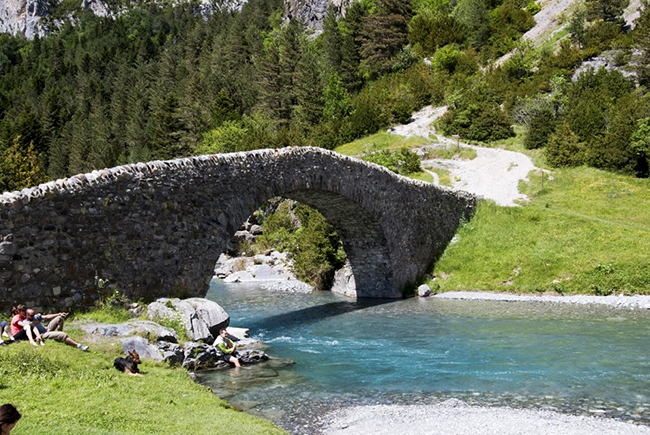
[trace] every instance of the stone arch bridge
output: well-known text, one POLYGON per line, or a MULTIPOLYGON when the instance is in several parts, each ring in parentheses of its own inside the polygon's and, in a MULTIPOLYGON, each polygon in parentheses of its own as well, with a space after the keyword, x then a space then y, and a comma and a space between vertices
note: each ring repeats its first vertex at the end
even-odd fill
POLYGON ((0 196, 0 307, 6 312, 12 304, 22 302, 44 309, 91 305, 101 295, 95 277, 106 279, 132 298, 205 295, 218 257, 241 224, 268 199, 279 196, 293 199, 318 209, 336 228, 342 240, 355 277, 357 297, 398 298, 406 287, 413 284, 441 254, 454 235, 461 220, 469 218, 475 207, 475 197, 404 178, 382 167, 319 148, 286 148, 133 164, 71 177, 0 196))

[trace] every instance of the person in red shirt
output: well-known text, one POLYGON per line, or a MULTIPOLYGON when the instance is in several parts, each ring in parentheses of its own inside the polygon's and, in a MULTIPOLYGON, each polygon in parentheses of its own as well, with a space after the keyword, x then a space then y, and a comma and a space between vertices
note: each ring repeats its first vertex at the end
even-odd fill
POLYGON ((11 336, 12 341, 23 340, 27 338, 32 345, 38 346, 37 342, 43 343, 40 333, 34 333, 34 329, 29 322, 26 322, 26 306, 21 304, 13 308, 12 311, 13 316, 11 322, 11 336))

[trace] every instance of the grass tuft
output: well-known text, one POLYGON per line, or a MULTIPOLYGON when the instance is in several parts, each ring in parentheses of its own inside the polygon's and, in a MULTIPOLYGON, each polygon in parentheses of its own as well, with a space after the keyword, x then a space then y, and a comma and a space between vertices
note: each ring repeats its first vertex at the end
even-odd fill
POLYGON ((427 159, 444 159, 448 160, 455 159, 468 160, 472 160, 477 157, 477 153, 475 149, 467 147, 460 147, 460 152, 457 146, 452 146, 448 147, 438 147, 429 149, 427 159))

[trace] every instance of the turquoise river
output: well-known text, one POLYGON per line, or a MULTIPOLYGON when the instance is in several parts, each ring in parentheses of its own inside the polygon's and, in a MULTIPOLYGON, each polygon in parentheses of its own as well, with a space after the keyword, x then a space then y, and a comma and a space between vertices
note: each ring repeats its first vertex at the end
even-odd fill
POLYGON ((269 418, 294 433, 318 433, 320 419, 324 413, 340 406, 385 403, 436 403, 453 397, 475 404, 550 409, 572 414, 606 416, 650 425, 650 311, 564 304, 445 300, 432 298, 415 298, 393 301, 363 300, 356 302, 328 292, 307 294, 264 291, 256 284, 227 284, 213 280, 207 297, 219 303, 230 314, 232 326, 250 328, 250 335, 266 343, 265 351, 274 359, 245 370, 222 370, 198 372, 197 379, 236 407, 269 418))

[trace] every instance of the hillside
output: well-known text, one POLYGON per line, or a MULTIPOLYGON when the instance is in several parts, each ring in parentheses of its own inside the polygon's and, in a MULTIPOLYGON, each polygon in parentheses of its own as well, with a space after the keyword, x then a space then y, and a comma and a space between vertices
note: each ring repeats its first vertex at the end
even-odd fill
MULTIPOLYGON (((15 35, 23 34, 29 39, 33 39, 36 34, 42 37, 47 33, 42 20, 49 17, 56 9, 70 3, 63 0, 8 0, 0 3, 0 33, 7 33, 15 35)), ((343 14, 347 8, 355 0, 286 0, 284 17, 288 20, 296 19, 304 23, 309 28, 318 33, 322 31, 323 22, 329 6, 333 5, 339 13, 343 14)), ((88 11, 99 17, 112 16, 126 11, 129 2, 117 2, 113 0, 80 0, 77 10, 88 11)), ((199 0, 204 13, 210 13, 216 10, 239 11, 247 0, 199 0)), ((140 0, 133 0, 129 3, 137 6, 140 0)))
MULTIPOLYGON (((587 0, 584 9, 561 9, 569 3, 504 0, 414 1, 382 0, 331 4, 327 15, 322 14, 327 2, 289 2, 278 0, 252 0, 242 3, 220 2, 208 14, 200 2, 127 2, 113 0, 109 3, 83 2, 84 7, 106 6, 107 16, 79 12, 75 1, 54 4, 48 19, 58 30, 33 40, 0 34, 0 190, 16 190, 48 180, 127 163, 193 155, 303 145, 333 149, 410 122, 413 113, 428 106, 449 108, 436 122, 436 133, 448 138, 458 136, 468 145, 517 144, 531 156, 536 166, 551 169, 586 167, 621 175, 645 178, 650 174, 650 104, 647 95, 650 74, 650 10, 641 10, 633 30, 624 20, 635 2, 587 0), (300 11, 322 18, 323 32, 317 36, 300 21, 285 18, 300 11), (607 56, 607 68, 576 74, 580 65, 598 65, 597 56, 607 56), (553 34, 555 21, 567 26, 540 45, 525 40, 553 34), (510 52, 510 56, 497 67, 494 62, 510 52)), ((369 158, 422 180, 434 180, 482 192, 483 184, 498 185, 496 181, 481 181, 473 185, 448 169, 433 163, 422 170, 412 152, 392 148, 402 141, 392 139, 388 150, 370 143, 369 158)), ((338 252, 339 245, 319 223, 329 252, 338 252)), ((477 163, 486 152, 466 147, 466 158, 477 157, 477 163)), ((469 163, 466 172, 482 172, 469 163)), ((3 7, 22 5, 26 3, 8 2, 3 7)), ((333 263, 319 269, 332 271, 333 263)))

